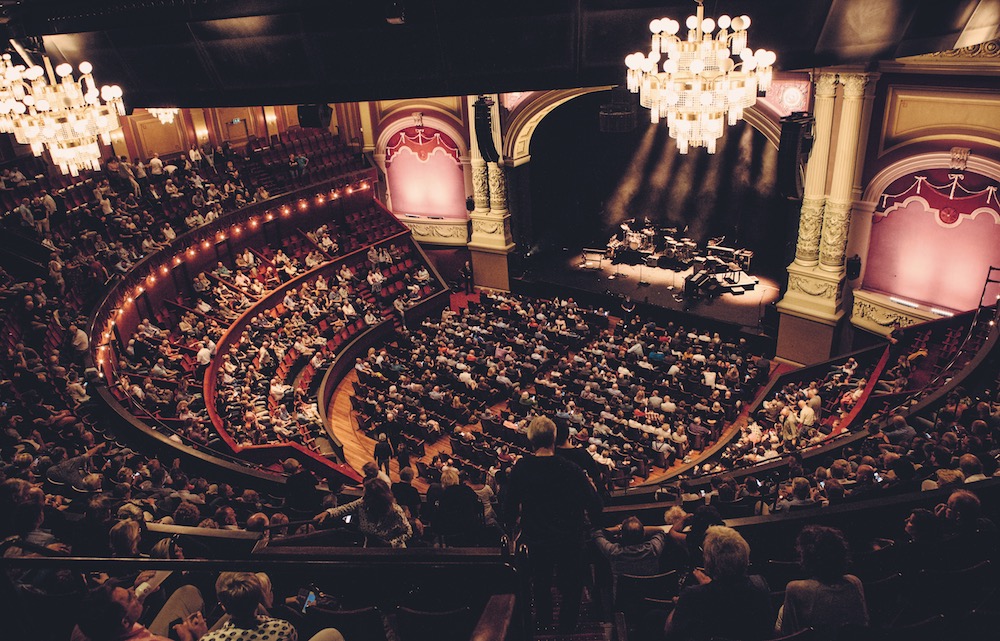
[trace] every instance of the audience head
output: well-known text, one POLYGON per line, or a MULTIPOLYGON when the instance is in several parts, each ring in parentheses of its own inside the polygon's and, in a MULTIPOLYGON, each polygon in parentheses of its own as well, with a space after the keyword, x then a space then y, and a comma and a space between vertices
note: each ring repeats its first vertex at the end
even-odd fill
POLYGON ((380 517, 388 513, 395 500, 388 485, 377 477, 366 479, 364 483, 363 506, 367 513, 373 517, 380 517))
POLYGON ((258 575, 250 572, 224 572, 218 578, 216 584, 216 591, 219 602, 223 608, 233 619, 236 624, 248 622, 254 619, 259 606, 264 602, 264 588, 258 575))
POLYGON ((641 521, 636 516, 630 516, 623 521, 621 525, 621 543, 626 546, 631 545, 635 545, 643 542, 644 538, 644 527, 641 521))
POLYGON ((441 485, 446 488, 459 485, 460 479, 458 471, 454 468, 448 467, 443 470, 441 474, 441 485))
POLYGON ((809 480, 803 477, 797 477, 793 479, 792 486, 792 495, 799 500, 807 500, 810 498, 811 488, 809 480))
POLYGON ((848 545, 841 532, 834 528, 816 525, 810 525, 803 528, 796 540, 796 549, 801 567, 809 576, 814 577, 825 583, 830 583, 838 580, 846 573, 849 560, 848 545))
POLYGON ((143 606, 132 590, 117 586, 113 581, 109 581, 88 593, 81 602, 79 611, 78 626, 90 641, 117 641, 131 630, 142 614, 143 606))
POLYGON ((707 529, 703 545, 705 567, 708 574, 714 580, 723 580, 737 578, 745 574, 749 564, 750 547, 743 537, 735 530, 726 526, 716 525, 707 529))
POLYGON ((552 420, 544 416, 537 416, 532 420, 528 426, 527 437, 534 450, 545 449, 552 449, 555 444, 556 427, 552 420))
POLYGON ((928 509, 918 508, 913 510, 905 522, 904 527, 906 533, 914 543, 937 543, 941 541, 943 537, 943 531, 941 521, 928 509))
POLYGON ((959 468, 967 479, 972 476, 982 474, 983 468, 979 458, 973 454, 968 453, 962 455, 959 459, 959 468))
POLYGON ((110 531, 109 536, 110 547, 112 551, 112 555, 116 557, 131 558, 139 556, 139 544, 141 536, 141 527, 139 522, 130 519, 120 521, 113 526, 110 531))
POLYGON ((979 519, 981 512, 981 503, 979 498, 973 493, 967 490, 956 490, 949 496, 947 501, 945 515, 947 519, 958 523, 969 524, 974 523, 979 519))

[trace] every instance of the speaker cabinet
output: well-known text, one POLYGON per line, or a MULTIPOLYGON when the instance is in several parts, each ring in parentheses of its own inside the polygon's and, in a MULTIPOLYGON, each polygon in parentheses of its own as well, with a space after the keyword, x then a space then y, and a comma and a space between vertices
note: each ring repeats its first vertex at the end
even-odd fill
POLYGON ((319 128, 328 129, 332 119, 332 110, 328 104, 304 104, 297 107, 299 125, 304 128, 319 128))
POLYGON ((777 186, 782 197, 790 199, 801 199, 803 194, 804 172, 812 142, 812 130, 813 118, 805 112, 796 112, 781 119, 781 128, 777 164, 777 186))

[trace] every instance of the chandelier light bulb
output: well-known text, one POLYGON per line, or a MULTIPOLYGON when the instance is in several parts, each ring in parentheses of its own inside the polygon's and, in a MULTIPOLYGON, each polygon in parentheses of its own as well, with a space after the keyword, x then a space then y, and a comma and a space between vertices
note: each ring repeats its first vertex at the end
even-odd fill
POLYGON ((150 108, 146 110, 164 125, 172 124, 175 120, 175 116, 179 113, 179 109, 175 108, 150 108))
POLYGON ((121 88, 99 92, 91 75, 94 67, 88 62, 79 63, 80 78, 74 78, 74 67, 64 62, 54 68, 46 56, 42 64, 29 67, 13 65, 10 55, 0 57, 0 131, 13 134, 18 143, 29 145, 36 156, 48 151, 52 163, 63 172, 76 176, 83 169, 99 169, 103 153, 98 139, 109 141, 111 132, 119 128, 118 116, 124 114, 121 88))
POLYGON ((665 121, 670 136, 676 139, 679 153, 687 153, 691 147, 704 147, 708 153, 714 153, 727 124, 731 126, 743 118, 745 110, 756 103, 758 90, 765 91, 770 84, 776 59, 774 53, 763 49, 753 50, 746 45, 750 17, 743 15, 733 18, 727 15, 719 16, 718 20, 705 16, 702 4, 698 3, 696 14, 684 21, 689 31, 685 38, 679 37, 680 23, 670 18, 661 18, 648 23, 653 34, 649 54, 633 53, 626 57, 627 87, 632 93, 638 93, 640 105, 650 110, 650 122, 665 121))

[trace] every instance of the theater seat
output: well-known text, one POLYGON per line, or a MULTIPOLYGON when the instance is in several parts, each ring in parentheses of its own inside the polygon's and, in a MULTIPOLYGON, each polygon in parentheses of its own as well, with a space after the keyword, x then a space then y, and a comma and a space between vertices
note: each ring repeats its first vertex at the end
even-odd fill
POLYGON ((446 611, 430 611, 418 610, 400 606, 396 610, 396 625, 395 630, 399 641, 436 641, 450 639, 463 640, 469 638, 475 625, 476 620, 470 608, 464 607, 446 611))
POLYGON ((342 634, 345 640, 386 641, 386 632, 382 614, 375 606, 352 610, 328 610, 317 606, 309 610, 306 616, 307 627, 312 630, 318 630, 328 628, 335 628, 342 634))

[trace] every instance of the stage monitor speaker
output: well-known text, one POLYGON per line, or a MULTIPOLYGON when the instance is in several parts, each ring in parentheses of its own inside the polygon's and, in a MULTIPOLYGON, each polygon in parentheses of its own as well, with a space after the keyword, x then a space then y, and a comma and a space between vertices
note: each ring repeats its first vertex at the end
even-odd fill
POLYGON ((848 280, 855 280, 861 275, 862 261, 859 255, 855 254, 847 259, 846 264, 846 273, 848 280))
POLYGON ((779 192, 783 197, 791 199, 801 199, 803 191, 804 169, 812 141, 812 128, 813 118, 804 112, 796 112, 788 116, 781 118, 781 128, 777 164, 777 183, 779 192))
POLYGON ((329 128, 332 118, 332 110, 328 104, 303 104, 297 106, 299 125, 304 128, 329 128))

